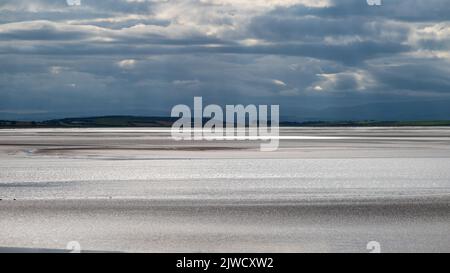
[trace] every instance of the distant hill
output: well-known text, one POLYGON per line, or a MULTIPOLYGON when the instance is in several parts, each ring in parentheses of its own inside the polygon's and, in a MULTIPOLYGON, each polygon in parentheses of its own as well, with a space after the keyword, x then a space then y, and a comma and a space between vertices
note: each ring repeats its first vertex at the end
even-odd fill
MULTIPOLYGON (((106 116, 102 117, 95 117, 73 118, 58 119, 39 122, 31 121, 14 121, 0 120, 0 128, 84 128, 129 127, 170 127, 179 118, 163 117, 149 117, 127 116, 106 116)), ((450 126, 450 120, 436 121, 374 121, 368 120, 366 121, 320 121, 298 122, 280 122, 280 126, 285 127, 353 127, 360 126, 364 127, 377 126, 390 126, 394 127, 403 126, 450 126)))
POLYGON ((51 120, 42 122, 44 126, 57 127, 170 127, 178 118, 162 117, 148 117, 126 116, 105 116, 103 117, 72 118, 51 120))
POLYGON ((39 122, 29 121, 0 121, 0 128, 68 128, 111 127, 170 127, 177 118, 163 117, 146 117, 124 116, 106 116, 104 117, 94 117, 72 118, 58 119, 39 122))

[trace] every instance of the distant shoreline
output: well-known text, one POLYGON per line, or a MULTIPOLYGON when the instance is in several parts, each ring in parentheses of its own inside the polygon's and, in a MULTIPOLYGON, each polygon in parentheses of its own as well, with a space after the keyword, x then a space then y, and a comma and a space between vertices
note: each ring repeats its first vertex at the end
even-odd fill
MULTIPOLYGON (((155 127, 170 127, 179 118, 163 117, 151 117, 129 116, 102 116, 98 117, 68 118, 43 121, 22 121, 0 120, 0 129, 31 128, 119 128, 155 127)), ((365 120, 361 121, 316 121, 294 122, 284 121, 280 122, 280 127, 400 127, 421 126, 425 127, 446 126, 450 126, 450 120, 400 121, 386 121, 365 120)))

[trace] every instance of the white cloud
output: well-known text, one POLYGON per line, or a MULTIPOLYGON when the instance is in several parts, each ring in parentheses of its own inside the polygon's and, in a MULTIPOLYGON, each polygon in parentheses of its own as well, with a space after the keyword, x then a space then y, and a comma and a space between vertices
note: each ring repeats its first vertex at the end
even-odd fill
POLYGON ((357 70, 355 71, 348 71, 336 73, 324 74, 326 73, 316 75, 321 79, 312 85, 309 89, 315 91, 363 91, 368 89, 376 85, 375 79, 366 71, 362 70, 357 70))
POLYGON ((323 91, 323 88, 321 86, 317 85, 313 88, 315 91, 323 91))
POLYGON ((174 85, 181 86, 189 86, 196 85, 200 84, 200 81, 198 80, 175 80, 172 82, 174 85))
POLYGON ((51 66, 49 70, 52 75, 57 75, 61 73, 64 68, 59 66, 51 66))
POLYGON ((273 82, 272 83, 278 86, 286 86, 288 85, 284 82, 280 80, 275 79, 271 81, 273 82))
POLYGON ((246 0, 200 0, 201 3, 217 5, 226 6, 235 6, 247 8, 272 8, 278 6, 288 7, 293 5, 300 4, 311 7, 322 7, 331 5, 330 1, 326 0, 250 0, 252 1, 246 0))
POLYGON ((125 69, 132 69, 134 68, 136 64, 136 60, 132 59, 124 59, 126 60, 119 61, 117 64, 120 68, 125 69))

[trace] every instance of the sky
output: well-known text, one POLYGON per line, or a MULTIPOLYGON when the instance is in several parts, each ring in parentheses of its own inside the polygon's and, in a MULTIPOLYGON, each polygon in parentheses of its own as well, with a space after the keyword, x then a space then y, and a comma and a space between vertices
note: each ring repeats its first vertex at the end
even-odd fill
POLYGON ((168 116, 176 103, 192 105, 194 96, 202 96, 205 104, 253 104, 280 105, 281 119, 294 121, 315 120, 395 120, 450 119, 450 4, 448 0, 382 0, 382 6, 369 6, 366 0, 88 0, 81 0, 81 5, 68 5, 75 0, 0 0, 0 119, 37 120, 57 118, 105 115, 127 115, 168 116))

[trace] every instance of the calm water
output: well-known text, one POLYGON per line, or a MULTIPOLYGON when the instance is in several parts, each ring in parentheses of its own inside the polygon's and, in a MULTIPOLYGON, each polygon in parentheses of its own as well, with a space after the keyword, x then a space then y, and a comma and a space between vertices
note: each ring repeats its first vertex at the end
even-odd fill
POLYGON ((370 128, 294 129, 282 130, 281 147, 277 152, 261 153, 257 142, 172 142, 167 129, 0 130, 0 230, 0 247, 49 248, 56 249, 65 248, 65 242, 77 240, 87 249, 118 251, 325 251, 347 251, 366 252, 365 243, 374 240, 382 241, 385 251, 450 251, 450 130, 443 128, 370 128))

